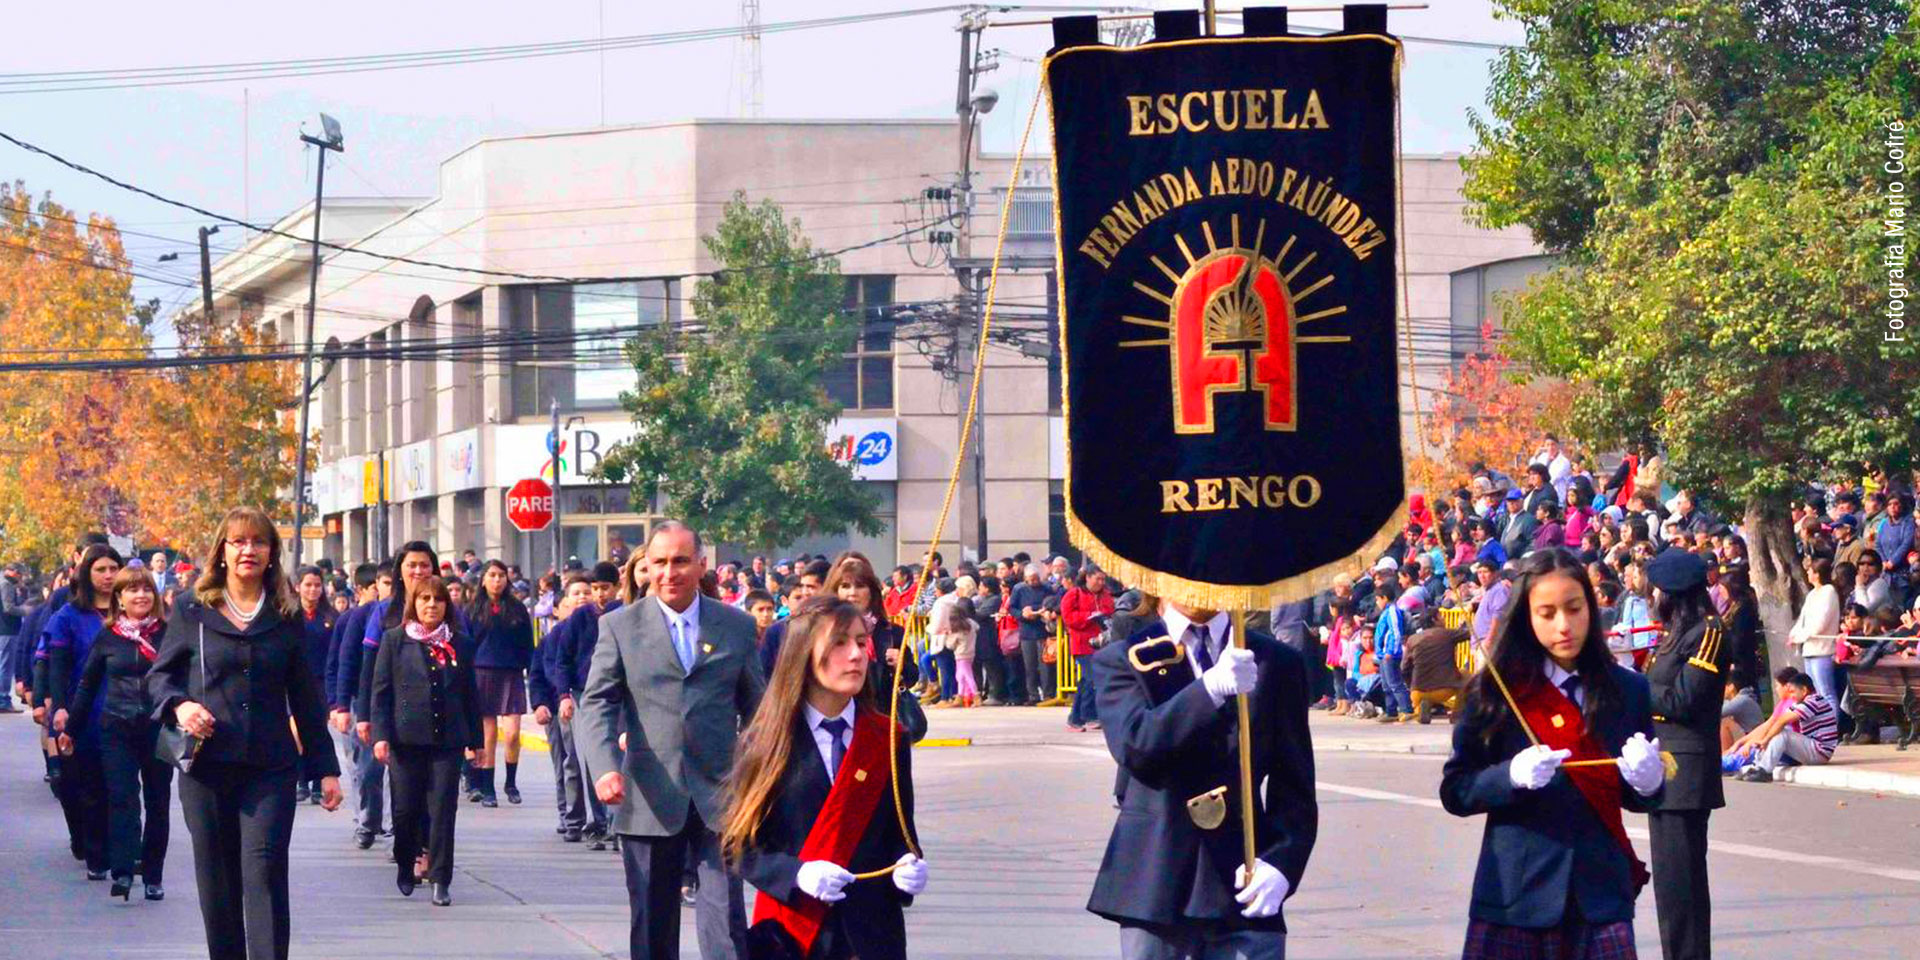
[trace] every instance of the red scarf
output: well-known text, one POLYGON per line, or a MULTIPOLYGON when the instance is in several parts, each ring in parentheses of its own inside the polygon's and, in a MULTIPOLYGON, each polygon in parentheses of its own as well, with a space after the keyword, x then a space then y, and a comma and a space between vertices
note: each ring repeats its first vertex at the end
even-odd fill
POLYGON ((141 656, 150 663, 156 659, 157 651, 154 645, 154 641, 164 628, 164 622, 152 615, 137 621, 122 614, 113 625, 113 631, 120 636, 134 643, 141 656))
MULTIPOLYGON (((800 861, 825 860, 847 867, 882 798, 890 794, 889 721, 885 715, 863 709, 856 715, 852 743, 843 759, 830 792, 798 855, 800 861)), ((776 922, 797 941, 801 957, 811 952, 830 906, 805 894, 797 897, 795 904, 785 904, 768 895, 757 896, 752 925, 768 921, 776 922)), ((812 743, 796 744, 796 749, 811 749, 812 743)))
POLYGON ((430 632, 418 621, 408 621, 404 627, 409 637, 424 644, 437 664, 442 667, 458 665, 455 651, 451 641, 450 629, 444 621, 430 632))
MULTIPOLYGON (((1571 750, 1570 760, 1605 760, 1611 757, 1597 738, 1586 730, 1581 708, 1554 684, 1538 679, 1515 691, 1517 703, 1528 726, 1542 743, 1555 750, 1571 750)), ((1637 856, 1624 828, 1621 803, 1621 790, 1627 789, 1615 764, 1562 769, 1571 778, 1595 814, 1631 862, 1636 897, 1651 877, 1647 869, 1637 856)))

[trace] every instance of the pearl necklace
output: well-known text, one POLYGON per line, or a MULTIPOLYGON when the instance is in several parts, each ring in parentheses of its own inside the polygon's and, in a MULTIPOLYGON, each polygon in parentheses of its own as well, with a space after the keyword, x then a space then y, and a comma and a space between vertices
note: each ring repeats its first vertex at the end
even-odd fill
POLYGON ((251 612, 243 612, 233 601, 230 595, 223 598, 224 607, 228 614, 243 627, 249 625, 259 614, 264 607, 266 597, 264 592, 251 612))

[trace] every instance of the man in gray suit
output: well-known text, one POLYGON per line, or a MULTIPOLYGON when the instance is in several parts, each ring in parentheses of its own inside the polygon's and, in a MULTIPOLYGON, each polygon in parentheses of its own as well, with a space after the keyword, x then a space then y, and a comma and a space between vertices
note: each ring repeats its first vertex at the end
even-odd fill
POLYGON ((620 837, 630 903, 632 960, 678 960, 681 882, 690 849, 698 859, 697 934, 705 960, 740 960, 745 957, 746 919, 741 881, 724 871, 715 830, 723 813, 719 785, 730 769, 738 736, 756 709, 766 686, 757 664, 755 623, 748 614, 699 595, 699 584, 707 568, 697 532, 672 520, 656 525, 646 547, 650 595, 603 617, 576 720, 577 744, 590 770, 599 771, 593 789, 613 813, 613 829, 620 837), (623 731, 628 737, 623 757, 618 741, 623 731))

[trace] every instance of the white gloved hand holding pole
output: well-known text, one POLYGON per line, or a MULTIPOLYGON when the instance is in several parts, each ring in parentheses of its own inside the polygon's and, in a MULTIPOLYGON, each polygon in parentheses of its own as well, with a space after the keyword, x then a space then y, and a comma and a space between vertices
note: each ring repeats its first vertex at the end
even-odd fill
POLYGON ((1239 892, 1235 895, 1235 901, 1243 906, 1242 915, 1249 919, 1262 919, 1276 915, 1290 890, 1290 882, 1278 869, 1263 860, 1255 860, 1252 881, 1248 881, 1245 863, 1236 868, 1235 882, 1239 892))
POLYGON ((892 878, 897 889, 910 896, 916 896, 924 892, 929 880, 929 869, 926 861, 909 852, 901 857, 896 863, 892 878))
POLYGON ((1235 695, 1252 692, 1256 684, 1258 669, 1254 654, 1250 650, 1234 647, 1227 647, 1222 650, 1217 662, 1202 674, 1201 680, 1217 707, 1235 695))
POLYGON ((1515 755, 1509 766, 1509 776, 1513 786, 1519 789, 1537 790, 1546 787, 1558 772, 1561 762, 1571 756, 1571 750, 1554 750, 1544 745, 1537 744, 1515 755))
POLYGON ((845 898, 844 888, 854 880, 853 874, 831 861, 817 860, 802 863, 798 871, 796 886, 803 893, 825 903, 835 903, 845 898))

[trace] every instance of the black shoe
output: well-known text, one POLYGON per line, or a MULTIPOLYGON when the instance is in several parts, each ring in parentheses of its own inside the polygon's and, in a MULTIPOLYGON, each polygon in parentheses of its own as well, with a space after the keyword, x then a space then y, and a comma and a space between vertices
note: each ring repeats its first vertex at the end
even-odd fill
POLYGON ((683 885, 680 892, 681 901, 684 906, 695 906, 696 902, 696 887, 683 885))
POLYGON ((432 903, 437 906, 448 906, 452 903, 448 883, 434 882, 432 886, 432 903))
POLYGON ((309 792, 309 802, 313 805, 322 805, 324 801, 324 791, 316 789, 309 792))
POLYGON ((397 888, 402 896, 410 897, 416 888, 417 884, 409 869, 402 872, 396 881, 397 888))
POLYGON ((102 881, 108 879, 109 875, 109 871, 104 869, 100 870, 96 870, 88 869, 86 878, 90 881, 102 881))
POLYGON ((518 805, 522 803, 522 797, 516 786, 509 785, 504 788, 505 795, 510 804, 518 805))
POLYGON ((372 832, 356 831, 355 838, 355 843, 358 849, 363 850, 369 849, 373 844, 375 840, 375 836, 372 832))
POLYGON ((483 799, 483 795, 482 791, 476 788, 469 788, 466 792, 467 802, 479 802, 483 799))
POLYGON ((117 897, 125 901, 130 899, 130 893, 133 880, 129 877, 117 877, 113 878, 109 893, 110 898, 117 897))
POLYGON ((554 831, 556 835, 564 835, 567 831, 567 826, 563 823, 556 826, 554 831))
POLYGON ((478 803, 484 808, 496 808, 500 805, 495 797, 487 795, 483 795, 478 803))
POLYGON ((158 883, 149 883, 145 885, 144 896, 147 901, 160 901, 165 899, 165 892, 163 886, 158 883))
POLYGON ((578 843, 582 841, 583 837, 583 832, 575 828, 567 828, 562 835, 565 842, 570 843, 578 843))
POLYGON ((303 803, 309 800, 310 792, 306 784, 302 783, 297 785, 296 790, 296 803, 303 803))
POLYGON ((596 831, 586 834, 589 840, 588 845, 588 849, 596 851, 603 851, 609 848, 609 838, 604 834, 596 831))

